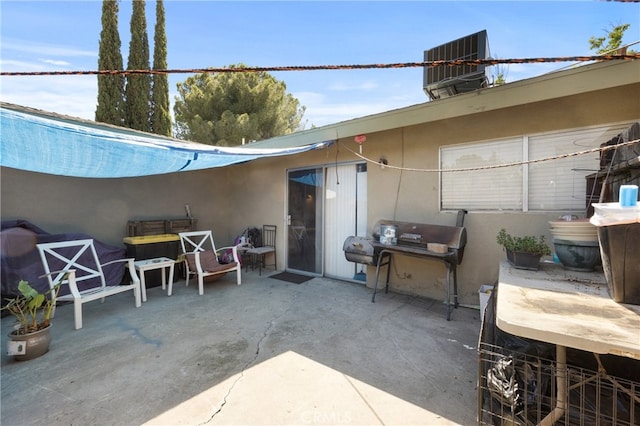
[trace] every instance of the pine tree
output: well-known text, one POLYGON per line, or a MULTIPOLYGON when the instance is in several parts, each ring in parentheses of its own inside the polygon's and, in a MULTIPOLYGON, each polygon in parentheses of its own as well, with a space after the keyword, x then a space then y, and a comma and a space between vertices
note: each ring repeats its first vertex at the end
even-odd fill
MULTIPOLYGON (((154 133, 167 136, 171 136, 171 122, 169 96, 168 76, 165 74, 153 74, 152 79, 151 120, 151 131, 154 133)), ((165 28, 165 12, 162 0, 157 0, 156 5, 156 20, 154 38, 154 51, 153 70, 167 69, 167 42, 165 28)))
MULTIPOLYGON (((304 128, 302 120, 306 108, 300 105, 299 101, 286 91, 286 84, 265 71, 259 72, 236 72, 202 73, 188 78, 177 86, 179 95, 174 105, 176 137, 207 144, 222 146, 233 146, 242 144, 242 140, 257 141, 291 133, 304 128)), ((244 64, 230 65, 230 68, 247 68, 244 64)))
MULTIPOLYGON (((102 30, 100 36, 98 66, 99 70, 123 70, 122 56, 120 51, 121 45, 118 29, 118 0, 103 0, 102 11, 102 30)), ((98 95, 95 121, 121 126, 123 125, 124 109, 124 76, 120 74, 107 75, 98 75, 98 95)))
MULTIPOLYGON (((142 73, 138 74, 127 74, 126 80, 125 97, 125 126, 134 129, 149 132, 150 126, 151 76, 147 73, 142 73)), ((145 0, 133 0, 133 9, 130 27, 131 31, 131 39, 129 49, 128 70, 149 70, 149 45, 146 27, 145 8, 145 0)))

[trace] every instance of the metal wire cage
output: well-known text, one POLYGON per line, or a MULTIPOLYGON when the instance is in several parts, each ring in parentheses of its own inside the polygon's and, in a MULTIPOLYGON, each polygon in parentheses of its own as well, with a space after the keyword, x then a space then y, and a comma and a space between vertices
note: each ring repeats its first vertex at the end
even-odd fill
MULTIPOLYGON (((558 406, 555 398, 558 370, 554 360, 511 350, 481 342, 479 349, 478 402, 478 424, 499 425, 505 424, 522 425, 539 424, 558 406)), ((591 354, 599 366, 598 370, 591 370, 568 364, 564 376, 565 384, 568 394, 564 413, 555 424, 562 425, 640 425, 640 382, 613 376, 608 373, 597 354, 591 354)))
POLYGON ((486 309, 478 347, 478 394, 477 417, 478 425, 531 425, 535 424, 552 425, 612 425, 631 426, 640 424, 640 361, 620 356, 602 355, 571 349, 567 350, 566 364, 561 366, 555 360, 555 345, 522 338, 500 331, 495 324, 495 298, 497 291, 493 291, 486 309), (557 401, 559 385, 566 391, 564 401, 557 401))

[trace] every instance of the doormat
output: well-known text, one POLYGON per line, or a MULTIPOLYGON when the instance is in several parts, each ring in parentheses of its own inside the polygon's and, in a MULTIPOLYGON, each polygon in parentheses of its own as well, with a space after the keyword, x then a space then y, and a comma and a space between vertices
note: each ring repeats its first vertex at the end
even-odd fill
POLYGON ((310 280, 314 277, 310 276, 302 275, 288 272, 283 272, 271 276, 268 278, 272 278, 280 280, 297 284, 300 284, 310 280))

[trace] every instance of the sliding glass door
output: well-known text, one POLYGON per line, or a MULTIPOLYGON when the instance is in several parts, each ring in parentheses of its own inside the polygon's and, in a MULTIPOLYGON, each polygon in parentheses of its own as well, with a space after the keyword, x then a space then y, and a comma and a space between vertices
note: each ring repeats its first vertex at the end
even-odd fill
POLYGON ((289 171, 288 176, 287 253, 287 269, 296 270, 314 274, 322 275, 323 244, 322 239, 324 179, 323 167, 289 171))
POLYGON ((366 164, 351 163, 338 165, 288 171, 287 178, 288 197, 287 230, 287 269, 336 278, 352 280, 364 280, 364 265, 359 265, 346 261, 342 247, 345 239, 352 235, 366 235, 367 225, 366 221, 367 195, 366 164))

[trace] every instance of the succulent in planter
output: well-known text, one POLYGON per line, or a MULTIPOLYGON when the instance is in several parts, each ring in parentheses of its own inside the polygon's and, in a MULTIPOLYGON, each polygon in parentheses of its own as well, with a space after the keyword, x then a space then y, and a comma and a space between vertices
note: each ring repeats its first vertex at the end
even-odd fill
POLYGON ((523 236, 521 237, 509 235, 503 227, 498 233, 496 239, 497 243, 503 246, 507 254, 508 261, 515 267, 520 269, 537 270, 540 257, 551 255, 551 251, 546 242, 544 236, 537 237, 531 236, 523 236))
POLYGON ((537 237, 531 236, 515 237, 507 233, 503 227, 496 236, 497 243, 514 252, 524 252, 540 256, 551 255, 551 252, 545 240, 544 236, 537 237))

